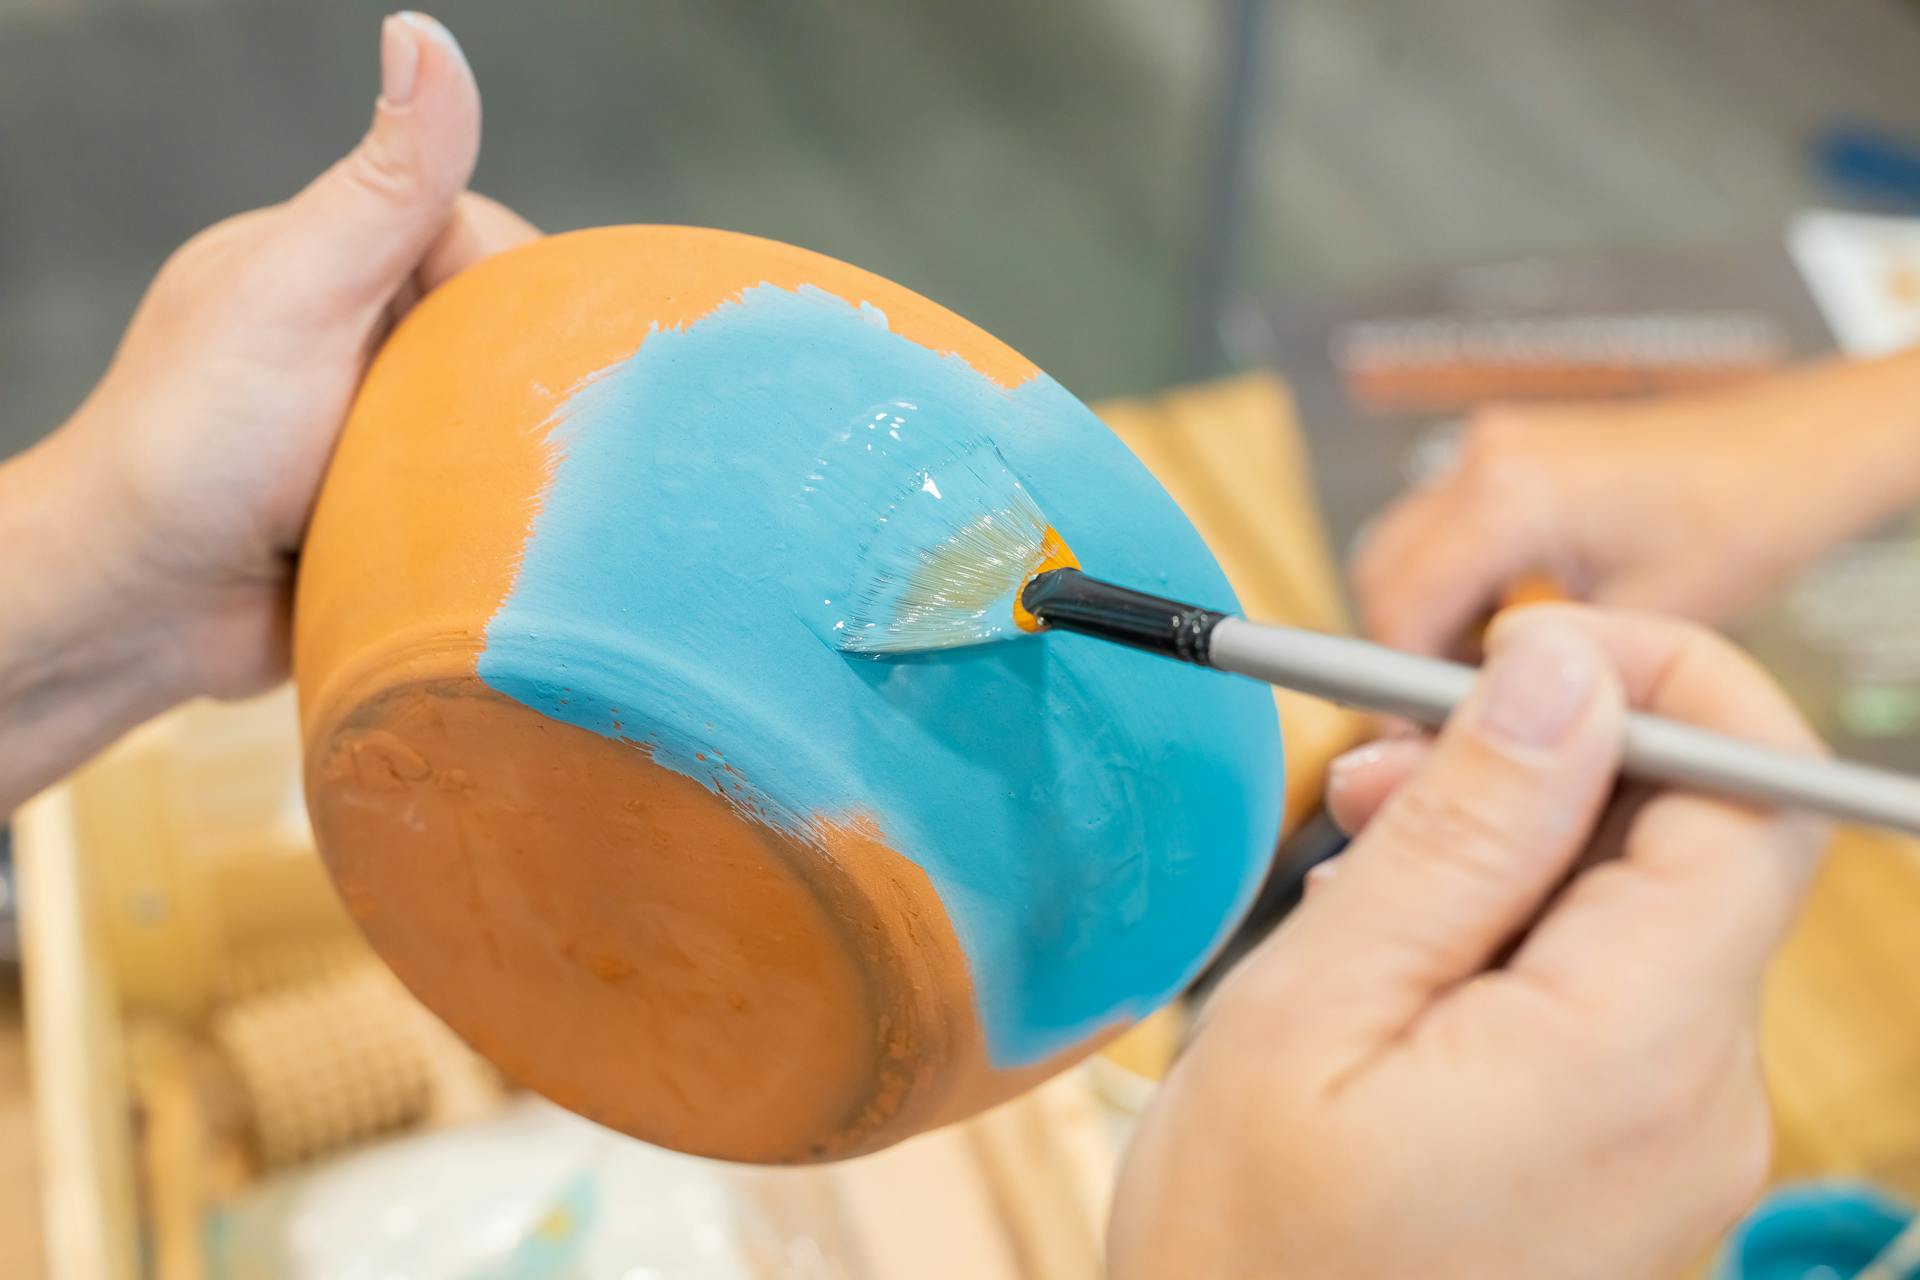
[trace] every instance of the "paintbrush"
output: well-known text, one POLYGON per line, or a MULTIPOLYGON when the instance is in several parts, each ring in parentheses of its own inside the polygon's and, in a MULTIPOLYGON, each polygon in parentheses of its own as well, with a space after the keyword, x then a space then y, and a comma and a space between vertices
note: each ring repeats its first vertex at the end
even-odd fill
MULTIPOLYGON (((1066 542, 991 444, 975 439, 895 488, 858 563, 857 581, 830 633, 834 643, 847 652, 881 656, 945 649, 1048 631, 1073 632, 1437 728, 1470 691, 1478 671, 1469 665, 1408 654, 1364 641, 1253 621, 1094 578, 1083 572, 1066 542)), ((1621 767, 1625 776, 1920 834, 1920 780, 1860 764, 1791 754, 1643 713, 1628 714, 1621 767)))

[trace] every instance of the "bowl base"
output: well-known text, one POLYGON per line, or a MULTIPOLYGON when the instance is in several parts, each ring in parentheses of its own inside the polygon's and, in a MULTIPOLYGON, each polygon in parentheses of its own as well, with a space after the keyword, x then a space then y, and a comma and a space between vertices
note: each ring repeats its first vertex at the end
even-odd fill
POLYGON ((858 1154, 976 1108, 995 1083, 985 1063, 964 956, 928 876, 862 824, 824 829, 805 841, 762 824, 698 782, 654 763, 642 747, 546 718, 467 676, 405 683, 367 697, 308 742, 308 792, 317 835, 345 904, 375 947, 417 996, 512 1079, 587 1117, 648 1141, 704 1156, 765 1163, 804 1162, 858 1154))

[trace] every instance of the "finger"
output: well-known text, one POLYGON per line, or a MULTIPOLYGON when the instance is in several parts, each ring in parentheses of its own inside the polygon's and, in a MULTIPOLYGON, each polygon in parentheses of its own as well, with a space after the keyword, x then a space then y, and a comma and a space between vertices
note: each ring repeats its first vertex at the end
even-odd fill
POLYGON ((498 202, 474 192, 463 192, 457 199, 452 216, 426 254, 413 276, 422 293, 431 291, 466 268, 497 253, 539 238, 541 233, 532 223, 498 202))
POLYGON ((1256 960, 1266 972, 1250 979, 1288 985, 1290 999, 1301 1000, 1295 975, 1311 973, 1315 1034, 1326 1036, 1332 1057, 1369 1053, 1410 1025, 1438 995, 1482 970, 1557 886, 1583 846, 1617 768, 1623 710, 1618 685, 1598 646, 1577 629, 1550 619, 1503 629, 1479 683, 1434 742, 1427 761, 1393 792, 1342 856, 1342 872, 1297 911, 1290 932, 1256 960))
POLYGON ((1352 580, 1365 631, 1384 644, 1420 653, 1445 653, 1468 626, 1488 612, 1507 581, 1538 566, 1542 552, 1519 519, 1520 508, 1488 490, 1472 471, 1463 470, 1432 488, 1411 494, 1390 511, 1355 560, 1352 580))
POLYGON ((290 258, 311 286, 335 300, 368 304, 384 303, 438 239, 474 169, 480 141, 480 99, 466 59, 448 30, 426 15, 405 12, 385 19, 381 35, 382 88, 370 130, 353 150, 284 206, 285 232, 300 250, 290 258))
POLYGON ((1431 750, 1430 739, 1406 737, 1377 741, 1345 753, 1329 765, 1326 788, 1326 806, 1335 823, 1349 835, 1358 835, 1391 795, 1427 760, 1431 750))
POLYGON ((1370 521, 1347 569, 1362 631, 1375 640, 1407 649, 1409 621, 1403 614, 1403 564, 1429 530, 1446 521, 1448 512, 1460 505, 1458 472, 1454 471, 1403 494, 1370 521))
POLYGON ((1782 690, 1753 658, 1714 632, 1695 624, 1653 614, 1621 612, 1572 603, 1531 605, 1501 614, 1490 627, 1489 644, 1497 644, 1506 631, 1547 623, 1575 628, 1603 650, 1630 706, 1656 715, 1713 729, 1724 734, 1801 753, 1824 754, 1824 746, 1782 690))
MULTIPOLYGON (((1647 799, 1624 832, 1620 858, 1586 872, 1576 880, 1515 957, 1515 968, 1549 974, 1560 988, 1597 1000, 1651 998, 1682 1012, 1707 1003, 1730 1008, 1733 996, 1751 993, 1797 911, 1824 842, 1822 824, 1735 801, 1668 789, 1647 799)), ((1580 630, 1606 651, 1631 702, 1653 713, 1794 752, 1819 755, 1823 747, 1789 700, 1752 660, 1708 630, 1669 619, 1543 605, 1513 619, 1549 617, 1580 630)))
POLYGON ((1732 615, 1746 602, 1752 584, 1736 573, 1722 572, 1706 580, 1691 564, 1678 564, 1662 561, 1616 577, 1599 585, 1593 593, 1593 602, 1621 612, 1650 612, 1703 622, 1732 615))

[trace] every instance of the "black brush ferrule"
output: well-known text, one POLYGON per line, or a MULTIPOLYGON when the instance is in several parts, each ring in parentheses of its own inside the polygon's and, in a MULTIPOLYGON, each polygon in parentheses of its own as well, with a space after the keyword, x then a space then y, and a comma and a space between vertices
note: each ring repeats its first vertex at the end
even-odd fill
POLYGON ((1213 631, 1225 614, 1151 595, 1093 578, 1076 569, 1064 568, 1038 574, 1022 589, 1021 604, 1041 625, 1100 638, 1202 666, 1210 666, 1210 644, 1213 631))

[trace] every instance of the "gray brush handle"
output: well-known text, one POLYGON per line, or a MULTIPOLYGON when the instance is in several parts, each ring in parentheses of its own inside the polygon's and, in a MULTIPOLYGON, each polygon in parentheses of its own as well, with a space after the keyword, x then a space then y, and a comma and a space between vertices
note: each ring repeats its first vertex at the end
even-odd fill
MULTIPOLYGON (((1630 713, 1625 733, 1622 772, 1635 779, 1716 793, 1767 804, 1812 810, 1843 819, 1920 834, 1920 779, 1859 764, 1795 755, 1646 714, 1630 713)), ((1462 664, 1411 655, 1356 639, 1256 623, 1228 616, 1213 626, 1207 662, 1210 666, 1347 705, 1438 727, 1471 689, 1478 671, 1462 664)))

